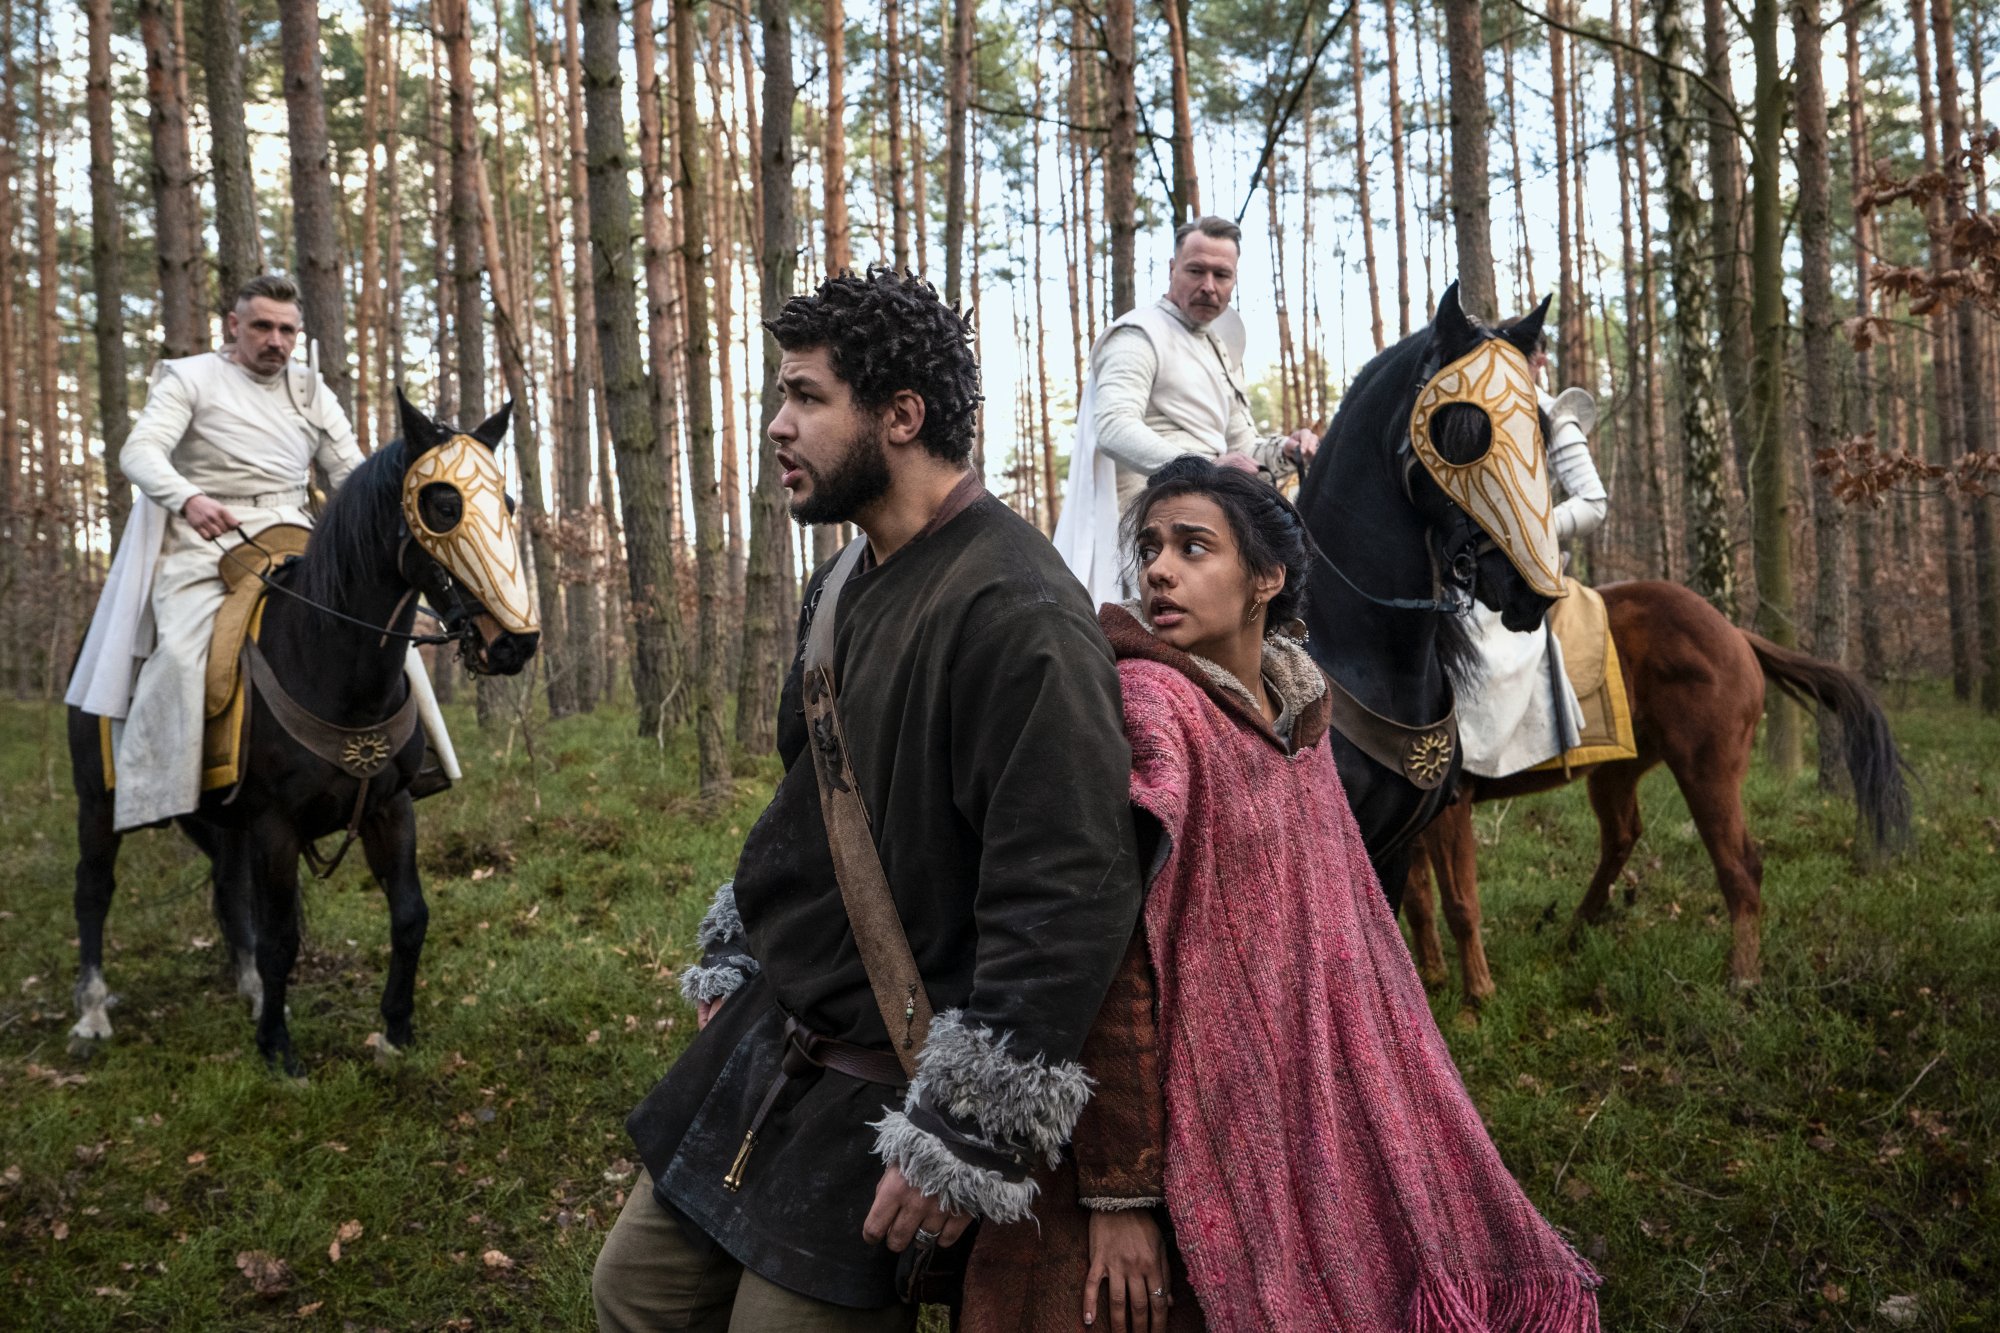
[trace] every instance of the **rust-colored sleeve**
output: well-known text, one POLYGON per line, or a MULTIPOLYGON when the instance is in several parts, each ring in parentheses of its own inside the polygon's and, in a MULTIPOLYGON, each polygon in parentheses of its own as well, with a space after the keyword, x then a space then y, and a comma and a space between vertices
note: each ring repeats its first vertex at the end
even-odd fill
POLYGON ((1164 1204, 1165 1111, 1155 1007, 1155 984, 1142 921, 1115 976, 1081 1054, 1081 1062, 1097 1084, 1092 1097, 1078 1121, 1073 1140, 1078 1200, 1087 1208, 1104 1211, 1164 1204))

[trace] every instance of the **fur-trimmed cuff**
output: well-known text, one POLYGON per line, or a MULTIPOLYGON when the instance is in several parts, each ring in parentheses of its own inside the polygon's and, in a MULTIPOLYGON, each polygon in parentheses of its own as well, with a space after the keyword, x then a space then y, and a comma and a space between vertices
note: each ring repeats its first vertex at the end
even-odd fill
POLYGON ((700 1004, 725 997, 741 987, 751 974, 759 969, 755 960, 743 955, 715 964, 698 964, 687 968, 680 975, 679 982, 682 996, 691 1003, 700 1004))
POLYGON ((1085 1209, 1096 1212, 1112 1212, 1131 1211, 1164 1206, 1166 1201, 1159 1197, 1141 1198, 1087 1197, 1078 1199, 1079 1205, 1085 1209))
POLYGON ((937 1013, 918 1060, 906 1107, 920 1103, 957 1120, 971 1122, 990 1141, 1022 1145, 1054 1168, 1090 1095, 1091 1081, 1077 1062, 1046 1063, 1040 1054, 1024 1058, 1007 1050, 1010 1034, 966 1023, 961 1009, 937 1013))
POLYGON ((684 970, 680 976, 681 993, 689 1002, 698 1004, 720 999, 732 993, 760 969, 750 952, 731 879, 720 885, 698 928, 697 941, 703 952, 698 963, 684 970))
POLYGON ((877 1130, 875 1151, 886 1164, 899 1167, 908 1181, 947 1212, 968 1214, 1003 1224, 1030 1218, 1038 1187, 1033 1180, 1008 1181, 996 1170, 980 1167, 961 1159, 937 1136, 912 1124, 904 1112, 894 1110, 869 1126, 877 1130))
POLYGON ((733 880, 721 882, 698 928, 697 943, 705 951, 712 951, 744 937, 745 929, 736 903, 733 880))

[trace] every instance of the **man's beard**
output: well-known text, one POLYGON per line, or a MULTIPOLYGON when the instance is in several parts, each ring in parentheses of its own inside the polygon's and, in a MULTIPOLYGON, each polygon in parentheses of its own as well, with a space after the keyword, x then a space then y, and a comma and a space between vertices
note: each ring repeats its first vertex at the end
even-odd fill
POLYGON ((855 514, 887 493, 892 481, 884 445, 885 426, 878 422, 864 423, 839 459, 825 473, 801 457, 797 464, 811 481, 811 488, 804 498, 793 500, 789 509, 795 521, 802 525, 851 522, 855 514))

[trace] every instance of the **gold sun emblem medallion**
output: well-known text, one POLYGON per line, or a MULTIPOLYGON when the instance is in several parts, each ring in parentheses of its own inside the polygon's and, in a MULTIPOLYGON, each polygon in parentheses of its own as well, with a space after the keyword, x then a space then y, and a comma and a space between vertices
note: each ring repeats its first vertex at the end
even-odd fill
POLYGON ((390 758, 391 750, 387 734, 379 732, 371 732, 353 736, 347 740, 342 751, 342 762, 360 776, 373 776, 390 758))
POLYGON ((1406 775, 1412 782, 1427 789, 1436 785, 1443 779, 1451 762, 1453 747, 1449 734, 1442 730, 1427 732, 1411 741, 1407 750, 1404 764, 1406 775))

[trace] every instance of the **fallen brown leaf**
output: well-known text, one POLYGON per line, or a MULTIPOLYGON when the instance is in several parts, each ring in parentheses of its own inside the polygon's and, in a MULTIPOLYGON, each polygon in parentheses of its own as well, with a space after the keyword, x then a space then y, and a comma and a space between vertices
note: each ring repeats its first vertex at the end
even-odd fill
POLYGON ((268 1298, 275 1298, 288 1290, 292 1276, 288 1266, 282 1259, 262 1251, 242 1251, 235 1258, 236 1265, 258 1295, 268 1298))
POLYGON ((497 1249, 489 1249, 481 1255, 482 1262, 486 1267, 496 1269, 510 1269, 514 1267, 514 1261, 503 1252, 497 1249))

